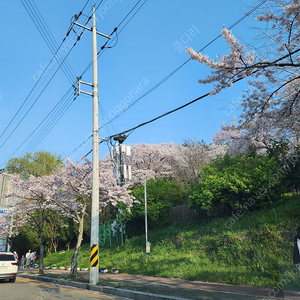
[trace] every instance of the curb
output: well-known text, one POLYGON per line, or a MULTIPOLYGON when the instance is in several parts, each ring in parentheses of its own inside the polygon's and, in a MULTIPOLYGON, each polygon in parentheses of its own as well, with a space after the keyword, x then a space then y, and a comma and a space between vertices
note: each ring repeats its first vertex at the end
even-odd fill
POLYGON ((144 283, 146 284, 145 278, 151 281, 157 278, 147 277, 147 276, 141 280, 135 280, 132 276, 128 278, 126 276, 125 281, 132 281, 138 284, 138 290, 137 290, 129 285, 126 290, 126 286, 123 288, 113 287, 109 285, 91 285, 87 282, 79 281, 74 281, 64 280, 64 277, 62 273, 58 274, 54 277, 48 277, 47 273, 42 274, 25 272, 18 273, 17 277, 25 278, 52 283, 53 286, 65 285, 87 290, 95 291, 136 300, 189 300, 193 299, 202 300, 241 300, 239 299, 248 300, 264 300, 269 299, 284 300, 282 299, 290 300, 295 299, 299 300, 300 299, 298 291, 283 290, 278 293, 273 296, 270 296, 267 292, 272 290, 266 289, 260 289, 258 290, 246 287, 242 290, 236 289, 228 289, 218 288, 218 285, 210 284, 209 288, 201 285, 196 287, 192 286, 186 286, 182 285, 178 288, 186 289, 179 292, 179 294, 173 289, 177 287, 176 282, 166 282, 171 286, 170 295, 166 290, 166 294, 156 294, 160 290, 152 289, 148 290, 148 292, 144 292, 140 291, 144 283), (189 290, 192 290, 192 294, 189 294, 189 290))
POLYGON ((61 278, 57 279, 50 278, 45 276, 38 275, 18 274, 17 277, 30 279, 40 281, 53 283, 53 285, 63 285, 70 286, 78 288, 83 289, 100 292, 116 296, 128 298, 136 300, 190 300, 192 299, 182 298, 157 294, 147 293, 136 291, 122 289, 104 286, 97 286, 91 285, 87 283, 83 283, 79 282, 62 280, 61 278))

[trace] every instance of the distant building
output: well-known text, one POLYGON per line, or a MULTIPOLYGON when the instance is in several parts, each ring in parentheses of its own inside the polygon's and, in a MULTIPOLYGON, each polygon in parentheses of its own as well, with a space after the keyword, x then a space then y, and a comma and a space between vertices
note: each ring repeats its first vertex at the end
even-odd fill
POLYGON ((13 206, 13 198, 11 197, 7 197, 8 195, 12 193, 13 188, 12 187, 12 183, 9 179, 7 175, 1 174, 0 175, 0 207, 13 206))

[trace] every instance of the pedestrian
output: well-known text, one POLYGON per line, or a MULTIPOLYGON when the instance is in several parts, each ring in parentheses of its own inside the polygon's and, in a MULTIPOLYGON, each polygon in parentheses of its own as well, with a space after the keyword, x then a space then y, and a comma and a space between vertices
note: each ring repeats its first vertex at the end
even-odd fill
POLYGON ((300 225, 297 229, 297 234, 294 239, 294 248, 293 259, 293 263, 298 265, 299 273, 300 276, 300 225))
POLYGON ((36 251, 33 251, 32 254, 31 268, 34 268, 35 263, 37 255, 36 251))
POLYGON ((29 251, 27 252, 25 257, 26 259, 26 268, 29 268, 30 267, 31 259, 31 250, 27 250, 29 251))
POLYGON ((24 255, 22 255, 20 262, 20 269, 24 269, 25 259, 24 255))

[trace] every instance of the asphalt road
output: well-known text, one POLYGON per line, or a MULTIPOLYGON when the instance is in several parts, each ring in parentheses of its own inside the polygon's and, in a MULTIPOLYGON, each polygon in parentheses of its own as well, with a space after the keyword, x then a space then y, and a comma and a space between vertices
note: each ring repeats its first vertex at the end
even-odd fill
POLYGON ((110 300, 124 300, 129 298, 125 298, 107 295, 102 293, 91 291, 86 291, 72 287, 68 287, 58 286, 54 284, 41 283, 36 281, 21 278, 17 278, 15 283, 11 283, 4 281, 0 281, 0 299, 11 300, 33 300, 31 299, 42 300, 67 299, 74 300, 95 300, 99 299, 110 300))

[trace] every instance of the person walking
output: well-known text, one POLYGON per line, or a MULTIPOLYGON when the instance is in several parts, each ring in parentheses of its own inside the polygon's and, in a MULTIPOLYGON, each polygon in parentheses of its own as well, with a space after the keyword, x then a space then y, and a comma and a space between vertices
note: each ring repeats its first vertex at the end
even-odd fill
POLYGON ((20 262, 20 269, 24 269, 25 261, 26 260, 24 255, 22 255, 20 262))
POLYGON ((36 260, 37 255, 36 251, 33 251, 32 253, 32 257, 31 260, 32 258, 31 264, 31 268, 35 268, 34 267, 36 260))
POLYGON ((27 250, 29 251, 27 252, 25 257, 26 261, 26 268, 29 268, 30 267, 31 259, 31 250, 27 250))

